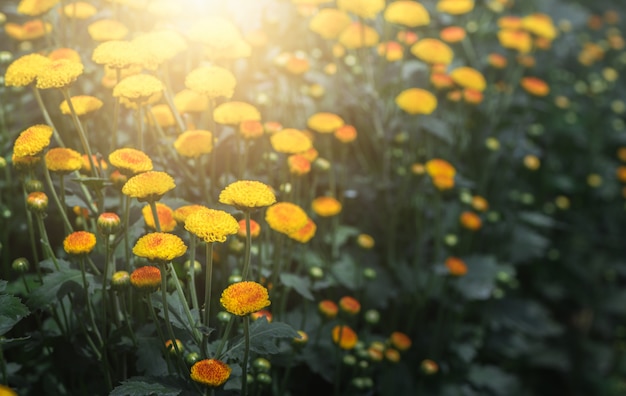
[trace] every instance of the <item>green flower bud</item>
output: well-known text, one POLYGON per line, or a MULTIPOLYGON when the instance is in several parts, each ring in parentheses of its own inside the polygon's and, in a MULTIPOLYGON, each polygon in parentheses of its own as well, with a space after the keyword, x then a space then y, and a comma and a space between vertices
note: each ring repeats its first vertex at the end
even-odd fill
POLYGON ((254 360, 252 364, 255 369, 261 372, 268 372, 271 368, 271 363, 267 359, 260 357, 254 360))
POLYGON ((198 361, 199 361, 201 357, 200 356, 198 353, 194 352, 191 352, 185 355, 185 363, 190 367, 198 361))
POLYGON ((228 312, 224 311, 220 311, 217 315, 218 321, 222 323, 228 323, 233 315, 228 312))
POLYGON ((40 180, 34 179, 29 179, 29 180, 25 182, 25 188, 28 193, 43 191, 43 184, 40 180))
POLYGON ((365 317, 366 322, 370 324, 376 324, 379 322, 380 318, 380 314, 377 310, 373 309, 371 309, 366 311, 364 315, 365 317))
POLYGON ((257 374, 256 378, 259 383, 263 385, 267 385, 271 384, 272 380, 271 376, 269 374, 265 373, 260 373, 258 374, 257 374))
POLYGON ((12 263, 12 269, 17 272, 20 273, 24 273, 28 271, 29 267, 29 261, 25 258, 23 257, 15 259, 12 263))

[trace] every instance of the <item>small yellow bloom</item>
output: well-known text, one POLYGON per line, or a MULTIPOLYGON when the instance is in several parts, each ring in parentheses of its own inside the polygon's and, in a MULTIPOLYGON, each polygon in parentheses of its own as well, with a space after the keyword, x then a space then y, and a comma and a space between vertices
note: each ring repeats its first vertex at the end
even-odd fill
POLYGON ((150 292, 157 290, 162 282, 160 269, 156 267, 147 265, 136 269, 130 274, 130 281, 131 285, 141 291, 150 292))
POLYGON ((450 73, 451 78, 453 79, 456 84, 462 87, 467 88, 473 89, 481 92, 485 90, 486 86, 486 81, 483 75, 477 70, 470 67, 463 66, 455 69, 450 73))
POLYGON ((223 103, 217 106, 213 112, 214 121, 221 124, 238 125, 243 121, 252 120, 261 120, 261 113, 252 105, 244 102, 234 101, 223 103))
POLYGON ((430 38, 425 38, 412 45, 410 49, 411 53, 419 59, 430 64, 442 64, 447 65, 451 63, 454 56, 452 49, 446 44, 438 39, 430 38))
POLYGON ((396 104, 404 111, 410 114, 430 114, 437 108, 437 98, 429 91, 419 88, 411 88, 401 92, 395 99, 396 104))
POLYGON ((11 63, 8 67, 5 74, 5 86, 26 86, 32 83, 41 72, 50 65, 52 61, 48 58, 42 55, 35 53, 22 56, 11 63))
POLYGON ((339 35, 351 22, 349 15, 344 11, 332 8, 324 8, 312 17, 309 23, 309 29, 320 36, 325 39, 336 39, 339 35))
POLYGON ((238 221, 231 215, 224 211, 206 208, 206 209, 198 210, 189 215, 185 221, 185 229, 192 233, 207 243, 218 242, 224 243, 228 236, 236 234, 239 229, 238 221))
POLYGON ((296 232, 306 225, 308 221, 308 217, 302 208, 295 204, 287 202, 280 202, 273 205, 267 209, 265 218, 270 228, 278 232, 288 235, 296 232))
POLYGON ((216 359, 205 359, 197 362, 191 367, 190 377, 194 381, 210 387, 218 387, 225 383, 230 376, 232 369, 225 363, 216 359))
POLYGON ((245 281, 232 284, 224 290, 220 299, 221 304, 229 313, 240 316, 244 316, 260 310, 270 305, 268 290, 259 283, 250 281, 245 281))
POLYGON ((196 158, 204 154, 211 153, 213 148, 213 136, 211 132, 206 130, 189 130, 191 131, 186 131, 179 135, 174 144, 176 151, 182 156, 190 158, 196 158))
POLYGON ((398 0, 391 3, 387 6, 384 13, 384 17, 387 22, 398 24, 404 26, 411 27, 426 26, 430 24, 430 16, 424 5, 414 1, 398 0))
POLYGON ((128 35, 129 29, 122 23, 113 19, 102 19, 92 23, 87 27, 88 33, 94 41, 102 42, 116 40, 121 40, 128 35))
POLYGON ((45 159, 46 167, 52 172, 67 173, 80 170, 82 166, 82 159, 81 154, 74 150, 69 148, 56 147, 49 150, 45 155, 45 159))
POLYGON ((337 0, 337 8, 341 10, 345 11, 366 19, 372 19, 376 18, 377 14, 384 9, 385 5, 385 0, 337 0))
POLYGON ((157 200, 167 192, 171 190, 176 186, 173 178, 165 172, 157 171, 150 171, 138 174, 130 178, 125 184, 122 189, 122 193, 131 197, 136 198, 140 201, 148 201, 157 200))
POLYGON ((232 98, 236 84, 235 76, 227 69, 216 66, 199 67, 191 71, 187 76, 185 80, 185 84, 187 88, 204 95, 211 99, 221 97, 232 98))
POLYGON ((344 125, 344 120, 339 116, 333 113, 327 112, 320 112, 314 114, 308 118, 307 123, 308 128, 321 133, 331 133, 344 125))
POLYGON ((322 217, 331 217, 336 215, 340 213, 342 209, 342 204, 336 199, 332 197, 326 196, 322 196, 314 199, 312 203, 312 210, 318 215, 322 217))
POLYGON ((261 182, 248 180, 240 180, 232 183, 223 189, 219 196, 219 202, 224 204, 233 206, 241 210, 246 210, 259 208, 268 206, 276 202, 276 198, 273 189, 269 186, 261 182))
POLYGON ((310 149, 312 145, 310 138, 302 131, 292 128, 285 128, 271 135, 270 140, 272 146, 275 151, 283 153, 292 154, 301 153, 310 149))
MULTIPOLYGON (((98 98, 93 96, 85 95, 78 95, 70 98, 74 110, 78 116, 82 116, 95 111, 99 109, 103 106, 103 102, 98 98)), ((66 100, 61 103, 60 107, 61 113, 67 115, 71 115, 71 111, 69 106, 66 100)))
POLYGON ((474 0, 439 0, 437 7, 438 12, 444 12, 453 15, 458 15, 465 14, 473 10, 474 6, 474 0))
POLYGON ((35 156, 41 153, 50 143, 53 132, 52 128, 48 125, 38 124, 30 127, 20 133, 14 144, 13 154, 17 157, 35 156))
POLYGON ((62 88, 67 86, 76 80, 83 72, 84 68, 82 64, 68 59, 60 59, 52 61, 45 69, 40 71, 37 77, 36 87, 40 89, 58 88, 62 88))
POLYGON ((132 250, 134 254, 152 261, 170 261, 176 258, 183 256, 187 250, 187 247, 184 243, 181 238, 173 234, 161 232, 154 232, 143 236, 138 239, 132 250))
POLYGON ((17 7, 17 11, 19 14, 31 16, 38 16, 47 12, 60 2, 60 0, 21 0, 17 7))
POLYGON ((77 255, 87 254, 92 251, 96 244, 96 236, 92 233, 84 231, 77 231, 72 233, 65 238, 63 242, 64 249, 68 254, 77 255))
POLYGON ((349 49, 354 49, 375 46, 379 41, 379 34, 375 29, 367 25, 365 25, 359 22, 353 22, 345 28, 341 33, 338 40, 340 44, 349 49))

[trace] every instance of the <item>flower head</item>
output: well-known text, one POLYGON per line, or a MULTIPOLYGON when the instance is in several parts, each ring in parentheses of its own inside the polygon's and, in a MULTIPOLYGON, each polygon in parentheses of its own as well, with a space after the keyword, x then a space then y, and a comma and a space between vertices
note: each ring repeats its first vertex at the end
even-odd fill
POLYGON ((332 319, 336 317, 338 313, 338 309, 339 309, 337 305, 334 301, 328 300, 321 300, 318 305, 318 309, 322 315, 329 319, 332 319))
POLYGON ((523 77, 520 82, 520 84, 524 90, 531 94, 535 96, 539 96, 539 97, 548 95, 550 91, 549 85, 543 80, 536 77, 523 77))
POLYGON ((534 34, 539 37, 551 40, 555 39, 557 35, 557 30, 553 23, 552 19, 549 15, 541 13, 533 13, 522 18, 521 22, 522 28, 529 32, 534 34))
MULTIPOLYGON (((254 220, 250 219, 250 234, 253 239, 259 236, 261 231, 261 227, 259 223, 254 220)), ((239 228, 237 232, 237 235, 243 238, 245 238, 247 234, 246 227, 246 221, 247 220, 243 219, 238 222, 239 226, 239 228)))
POLYGON ((312 17, 309 23, 309 29, 320 36, 325 39, 336 39, 343 29, 347 27, 351 22, 349 15, 344 11, 332 8, 324 8, 312 17))
POLYGON ((110 153, 108 158, 110 163, 117 168, 124 174, 131 175, 149 171, 153 168, 152 160, 142 151, 132 148, 121 148, 110 153))
POLYGON ((353 349, 358 341, 358 336, 351 327, 345 326, 336 325, 332 330, 332 338, 334 343, 339 345, 340 349, 349 350, 353 349))
POLYGON ((445 265, 451 275, 456 276, 462 276, 466 274, 468 269, 464 261, 457 257, 448 257, 445 262, 445 265))
POLYGON ((265 318, 268 323, 271 323, 273 319, 273 315, 270 311, 266 309, 262 309, 262 310, 255 312, 254 312, 250 314, 250 318, 254 321, 255 321, 261 318, 265 318))
POLYGON ((306 243, 314 237, 316 232, 317 228, 316 224, 309 218, 304 226, 295 232, 287 235, 288 237, 301 243, 306 243))
MULTIPOLYGON (((93 96, 85 95, 80 95, 69 98, 71 99, 72 106, 77 115, 80 116, 93 112, 99 109, 103 106, 103 102, 98 98, 93 96)), ((67 115, 71 115, 71 111, 69 105, 65 99, 60 106, 61 113, 67 115)))
POLYGON ((84 231, 77 231, 70 234, 64 239, 63 244, 64 249, 66 253, 73 255, 78 255, 87 254, 92 251, 96 244, 96 236, 92 233, 84 231))
POLYGON ((236 234, 239 228, 238 222, 233 216, 226 212, 220 210, 210 209, 205 209, 196 211, 188 216, 185 221, 185 229, 192 233, 207 243, 218 242, 225 242, 228 236, 236 234))
POLYGON ((427 173, 432 177, 433 183, 439 190, 443 190, 451 188, 454 186, 454 178, 456 174, 456 169, 448 162, 444 160, 436 158, 428 161, 425 166, 427 173))
POLYGON ((209 209, 207 207, 200 205, 192 204, 190 205, 185 205, 175 209, 173 215, 175 220, 179 223, 184 224, 188 216, 199 210, 209 209))
POLYGON ((213 136, 211 132, 206 130, 189 130, 180 134, 174 143, 174 147, 179 154, 185 157, 192 158, 196 158, 204 154, 212 153, 213 148, 213 136))
POLYGON ((138 174, 130 178, 125 184, 122 189, 122 193, 131 197, 136 198, 140 201, 147 201, 158 200, 167 192, 171 190, 176 186, 173 178, 165 172, 157 171, 150 171, 138 174))
POLYGON ((260 121, 256 120, 245 120, 240 123, 239 127, 239 131, 241 135, 244 139, 255 139, 261 137, 264 133, 264 129, 263 125, 260 121))
POLYGON ((468 67, 463 66, 455 69, 450 73, 451 77, 457 85, 466 88, 470 88, 479 91, 484 91, 486 87, 486 82, 484 76, 480 72, 475 69, 468 67))
POLYGON ((268 290, 262 285, 256 282, 248 281, 233 283, 224 290, 220 299, 221 304, 229 313, 240 316, 244 316, 260 310, 270 305, 268 290))
POLYGON ((57 147, 49 150, 45 155, 45 160, 46 166, 51 172, 67 173, 80 170, 82 166, 82 159, 81 154, 72 149, 57 147))
POLYGON ((184 89, 175 95, 173 100, 176 108, 180 113, 185 113, 202 112, 206 110, 209 105, 209 101, 206 95, 201 94, 189 89, 184 89))
POLYGON ((227 69, 216 66, 204 66, 192 70, 187 76, 185 80, 186 87, 198 93, 205 95, 211 99, 221 97, 232 98, 236 84, 235 76, 227 69))
POLYGON ((394 331, 396 332, 391 333, 389 340, 392 346, 401 351, 407 350, 411 347, 412 343, 411 339, 404 333, 398 331, 394 331))
POLYGON ((309 173, 311 169, 311 163, 305 156, 298 154, 291 154, 287 159, 289 169, 291 174, 299 175, 303 175, 309 173))
POLYGON ((53 61, 60 59, 67 59, 78 63, 82 63, 81 57, 79 53, 75 50, 70 48, 65 47, 61 47, 54 50, 48 54, 48 58, 53 61))
POLYGON ((32 211, 38 213, 43 213, 48 207, 48 201, 49 203, 48 196, 43 192, 39 191, 35 191, 28 194, 26 201, 27 208, 32 211))
POLYGON ((60 0, 21 0, 17 7, 17 11, 19 14, 31 16, 38 16, 47 12, 60 2, 60 0))
MULTIPOLYGON (((156 209, 160 227, 162 232, 170 232, 174 230, 177 224, 177 223, 174 217, 174 211, 168 206, 162 203, 156 202, 156 209)), ((145 222, 148 227, 152 229, 156 229, 156 225, 152 210, 150 205, 145 205, 142 209, 142 214, 145 222)))
POLYGON ((375 29, 367 25, 365 25, 359 22, 353 22, 345 28, 341 33, 338 40, 340 44, 349 49, 354 49, 366 47, 374 47, 379 41, 379 34, 375 29))
POLYGON ((220 386, 226 382, 230 376, 232 369, 225 363, 216 359, 204 359, 195 363, 191 368, 190 376, 193 381, 197 382, 210 387, 216 387, 220 386))
POLYGON ((48 33, 52 31, 52 24, 45 22, 41 19, 35 19, 20 24, 9 22, 4 25, 4 29, 7 36, 19 41, 24 41, 35 40, 44 36, 48 33))
POLYGON ((439 12, 443 12, 454 15, 458 15, 465 14, 473 10, 474 6, 474 0, 439 0, 437 5, 437 9, 439 12))
POLYGON ((472 212, 468 211, 464 211, 460 216, 459 220, 462 226, 467 229, 472 231, 476 231, 480 229, 482 225, 482 221, 480 217, 476 214, 472 212))
POLYGON ((352 13, 362 18, 371 19, 376 18, 377 14, 384 9, 385 5, 385 0, 337 0, 337 8, 344 11, 352 13))
POLYGON ((35 156, 41 153, 50 143, 50 139, 53 132, 51 126, 39 124, 30 127, 20 133, 14 144, 13 153, 16 157, 35 156))
POLYGON ((113 90, 113 96, 127 99, 131 101, 140 103, 147 102, 151 96, 162 93, 164 87, 161 81, 155 77, 147 74, 136 74, 125 78, 116 85, 113 90))
POLYGON ((89 18, 97 13, 97 8, 89 3, 82 1, 76 1, 62 7, 62 12, 69 18, 74 18, 83 20, 89 18))
POLYGON ((332 197, 328 196, 322 196, 314 199, 312 203, 312 210, 318 215, 322 217, 329 217, 334 216, 340 213, 342 209, 342 204, 336 199, 332 197))
POLYGON ((270 228, 278 232, 288 235, 296 232, 306 225, 308 221, 308 217, 302 208, 295 204, 288 202, 280 202, 271 206, 267 209, 265 218, 270 228))
POLYGON ((440 35, 442 40, 448 43, 455 43, 463 41, 467 35, 466 31, 463 27, 457 26, 450 26, 441 30, 440 35))
POLYGON ((437 108, 437 98, 430 92, 420 88, 411 88, 401 92, 395 99, 396 104, 404 111, 410 114, 430 114, 437 108))
POLYGON ((426 26, 430 24, 430 15, 423 5, 414 1, 409 1, 401 0, 399 1, 394 1, 387 6, 384 13, 384 19, 388 22, 410 27, 426 26))
POLYGON ((163 30, 150 32, 137 36, 131 42, 140 49, 140 57, 142 66, 147 69, 154 70, 162 63, 173 58, 181 52, 187 49, 187 43, 179 33, 173 30, 163 30))
MULTIPOLYGON (((92 158, 94 165, 98 168, 103 171, 108 169, 108 165, 106 161, 98 156, 92 153, 92 158)), ((81 156, 82 160, 82 164, 81 171, 84 173, 88 174, 92 172, 91 164, 86 153, 81 156)))
POLYGON ((339 301, 339 307, 342 311, 351 315, 355 315, 359 313, 361 309, 361 305, 358 300, 353 297, 349 296, 343 296, 339 301))
POLYGON ((219 196, 219 202, 224 204, 233 206, 241 210, 249 210, 268 206, 276 202, 276 198, 272 188, 265 184, 257 181, 245 180, 240 180, 232 183, 223 189, 219 196))
POLYGON ((143 236, 138 239, 132 250, 134 254, 152 261, 161 261, 168 262, 185 254, 187 248, 181 238, 173 234, 161 232, 154 232, 143 236))
POLYGON ((314 114, 308 118, 307 123, 308 128, 321 133, 332 133, 336 130, 344 125, 344 120, 339 116, 333 113, 327 112, 320 112, 314 114))
POLYGON ((97 223, 98 229, 101 233, 105 235, 109 235, 117 233, 120 227, 121 221, 120 217, 116 213, 110 212, 103 212, 98 216, 97 223))
POLYGON ((531 51, 532 47, 532 39, 529 33, 525 31, 521 30, 513 29, 503 29, 497 32, 498 39, 502 47, 516 50, 521 53, 527 53, 531 51))
POLYGON ((311 139, 303 132, 293 128, 285 128, 271 135, 270 140, 273 149, 278 152, 290 154, 300 153, 306 151, 312 147, 311 139))
POLYGON ((366 249, 371 249, 373 248, 375 244, 375 240, 374 239, 371 235, 362 233, 357 236, 357 243, 361 248, 366 249))
POLYGON ((124 69, 133 65, 137 65, 141 63, 137 46, 133 42, 118 40, 109 40, 98 45, 94 50, 92 54, 92 60, 97 64, 106 65, 115 69, 124 69))
POLYGON ((141 291, 147 292, 151 292, 157 290, 161 283, 161 273, 158 267, 148 265, 135 269, 130 275, 130 281, 131 285, 141 291))
POLYGON ((12 62, 8 67, 5 74, 5 86, 26 86, 34 82, 36 78, 45 68, 49 66, 52 61, 48 58, 42 55, 35 53, 31 54, 28 54, 21 57, 12 62))
POLYGON ((88 33, 94 41, 102 42, 116 40, 121 40, 128 35, 129 29, 122 23, 113 19, 102 19, 92 23, 87 27, 88 33))
POLYGON ((62 88, 67 86, 76 80, 83 72, 84 68, 82 64, 68 59, 59 59, 53 61, 44 69, 38 73, 37 78, 36 87, 40 89, 58 88, 62 88))
POLYGON ((254 120, 261 120, 261 113, 252 105, 244 102, 236 101, 232 101, 230 102, 226 102, 219 105, 213 110, 213 117, 216 122, 221 124, 238 125, 243 121, 254 120))
POLYGON ((454 55, 452 50, 448 45, 441 41, 433 38, 426 38, 419 41, 412 46, 410 50, 412 54, 416 56, 419 59, 427 63, 434 64, 444 64, 446 65, 451 63, 454 55))

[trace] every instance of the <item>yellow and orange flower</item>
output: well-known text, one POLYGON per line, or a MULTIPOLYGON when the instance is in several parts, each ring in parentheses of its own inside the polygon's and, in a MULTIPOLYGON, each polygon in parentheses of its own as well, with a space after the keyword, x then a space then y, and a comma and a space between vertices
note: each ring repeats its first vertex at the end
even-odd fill
POLYGON ((355 127, 351 125, 344 125, 335 130, 334 134, 335 138, 343 143, 349 143, 357 139, 357 131, 355 127))
POLYGON ((481 92, 485 90, 486 86, 486 81, 482 73, 475 69, 467 66, 463 66, 455 69, 450 73, 450 76, 456 84, 464 88, 469 88, 481 92))
POLYGON ((288 166, 291 174, 297 175, 301 176, 309 173, 311 169, 311 162, 304 156, 300 154, 291 154, 287 159, 288 166))
POLYGON ((132 148, 121 148, 110 153, 108 158, 109 162, 123 173, 127 175, 131 175, 149 171, 152 170, 153 166, 152 161, 149 156, 142 151, 132 148))
POLYGON ((242 121, 261 120, 261 115, 258 109, 252 105, 248 103, 237 101, 233 101, 229 102, 226 102, 219 105, 213 110, 213 117, 216 123, 231 125, 239 125, 242 121))
MULTIPOLYGON (((93 96, 85 95, 78 95, 70 98, 72 106, 77 115, 80 116, 93 112, 99 109, 103 106, 103 102, 98 98, 93 96)), ((72 114, 68 103, 65 99, 60 105, 60 109, 62 114, 68 115, 72 114)))
POLYGON ((321 300, 318 305, 318 309, 322 315, 329 319, 332 319, 336 317, 339 309, 336 303, 330 300, 321 300))
POLYGON ((185 77, 185 84, 187 88, 201 94, 205 95, 210 99, 214 99, 219 97, 232 98, 236 84, 235 76, 227 69, 216 66, 203 66, 193 70, 185 77))
POLYGON ((508 29, 504 29, 497 32, 498 39, 502 47, 510 49, 516 50, 521 53, 527 53, 531 51, 533 45, 531 36, 528 32, 521 30, 508 29))
POLYGON ((96 236, 92 233, 85 231, 77 231, 70 234, 64 239, 63 244, 64 249, 66 253, 73 255, 82 255, 90 253, 94 248, 96 244, 96 236))
POLYGON ((309 218, 307 221, 306 225, 301 228, 295 232, 288 235, 288 237, 301 243, 306 243, 312 239, 315 235, 317 228, 316 224, 309 218))
POLYGON ((161 283, 161 273, 158 267, 152 266, 144 266, 134 270, 130 275, 130 282, 132 286, 141 291, 146 292, 150 292, 154 291, 158 289, 161 283))
POLYGON ((134 254, 152 261, 160 261, 167 262, 184 255, 187 250, 187 247, 181 238, 173 234, 161 232, 153 232, 145 235, 139 238, 135 244, 132 250, 134 254))
POLYGON ((343 326, 337 325, 332 330, 332 338, 334 343, 339 345, 340 349, 349 350, 353 349, 356 345, 358 341, 358 337, 352 328, 347 326, 343 326))
MULTIPOLYGON (((261 229, 261 227, 259 223, 252 219, 250 219, 250 234, 252 239, 256 238, 260 235, 261 229)), ((237 232, 237 235, 243 238, 245 238, 247 234, 246 229, 246 221, 247 220, 243 219, 238 222, 239 228, 237 232)))
POLYGON ((174 147, 179 154, 185 157, 192 158, 196 158, 202 155, 211 153, 213 149, 213 136, 211 132, 206 130, 188 130, 179 135, 174 143, 174 147))
POLYGON ((401 92, 395 99, 396 104, 404 111, 410 114, 430 114, 437 108, 437 98, 429 91, 419 88, 411 88, 401 92))
POLYGON ((178 208, 174 210, 174 219, 179 223, 184 224, 188 216, 199 210, 209 209, 202 205, 190 204, 192 205, 185 205, 178 208))
POLYGON ((427 172, 431 177, 434 185, 440 190, 446 190, 452 188, 454 185, 454 178, 456 174, 456 169, 448 162, 444 160, 435 158, 428 161, 425 166, 427 172))
POLYGON ((38 16, 47 12, 50 10, 60 2, 60 0, 21 0, 17 6, 17 13, 24 15, 33 16, 38 16))
POLYGON ((385 6, 385 0, 337 0, 337 8, 341 10, 345 11, 366 19, 375 19, 379 12, 383 10, 385 6))
POLYGON ((466 33, 465 29, 459 26, 450 26, 445 28, 440 31, 440 36, 442 40, 448 43, 457 43, 463 41, 465 38, 467 33, 466 33))
POLYGON ((38 73, 37 78, 36 86, 38 89, 61 88, 68 86, 76 80, 79 76, 83 74, 84 66, 80 63, 66 59, 59 59, 53 61, 45 68, 38 73))
POLYGON ((240 123, 239 128, 239 132, 244 139, 255 139, 260 137, 264 135, 264 127, 262 123, 258 120, 245 120, 240 123))
POLYGON ((146 74, 134 74, 123 79, 113 88, 113 96, 116 97, 122 98, 135 103, 144 103, 148 102, 152 96, 161 94, 164 88, 163 83, 154 76, 146 74))
POLYGON ((14 144, 13 150, 13 154, 17 157, 35 156, 41 153, 50 143, 50 138, 52 137, 53 131, 51 127, 47 125, 39 124, 30 127, 20 133, 14 144))
POLYGON ((375 46, 379 41, 379 33, 373 28, 359 22, 353 22, 345 28, 341 33, 338 40, 340 44, 349 49, 354 49, 375 46))
POLYGON ((288 202, 280 202, 271 206, 267 209, 265 218, 270 228, 278 232, 288 235, 296 232, 306 225, 308 221, 308 217, 304 210, 298 205, 288 202))
POLYGON ((473 10, 474 6, 474 0, 440 0, 437 4, 437 11, 447 13, 453 15, 458 15, 465 14, 473 10))
POLYGON ((339 301, 339 308, 344 312, 351 315, 355 315, 359 313, 361 309, 361 303, 353 297, 349 296, 343 296, 339 301))
POLYGON ((401 351, 406 351, 411 347, 412 343, 410 337, 402 332, 396 331, 390 334, 389 340, 392 346, 401 351))
POLYGON ((525 91, 535 96, 539 96, 540 97, 549 95, 550 89, 549 85, 543 80, 536 77, 532 77, 523 77, 520 82, 520 84, 525 91))
POLYGON ((236 234, 239 230, 239 226, 237 220, 233 216, 226 212, 220 210, 210 209, 206 209, 198 210, 190 214, 185 221, 185 229, 192 233, 207 243, 220 242, 225 242, 228 236, 236 234))
POLYGON ((150 171, 138 174, 130 178, 125 184, 122 189, 122 193, 132 198, 136 198, 140 201, 151 201, 160 199, 165 193, 171 190, 176 186, 173 178, 167 173, 159 171, 150 171))
POLYGON ((7 36, 19 41, 26 41, 35 40, 44 36, 52 31, 52 26, 51 24, 40 19, 36 19, 19 24, 17 23, 9 22, 5 24, 4 29, 7 36))
POLYGON ((5 74, 5 86, 15 86, 19 87, 26 86, 34 82, 36 78, 44 69, 50 65, 52 61, 48 58, 37 53, 25 55, 13 61, 8 67, 5 74))
POLYGON ((342 209, 342 204, 338 200, 333 197, 327 196, 322 196, 314 199, 312 203, 312 209, 318 216, 325 217, 331 217, 336 215, 340 213, 342 209))
POLYGON ((349 15, 344 11, 332 8, 325 8, 320 10, 317 14, 312 17, 309 23, 309 28, 312 32, 316 33, 325 39, 336 39, 339 35, 351 22, 349 15))
POLYGON ((480 217, 476 214, 469 211, 465 211, 460 215, 459 220, 462 226, 468 230, 475 231, 479 230, 482 226, 482 221, 480 217))
POLYGON ((445 265, 451 275, 456 276, 462 276, 466 274, 468 270, 466 265, 464 261, 457 257, 448 257, 445 262, 445 265))
POLYGON ((430 15, 423 5, 414 1, 399 0, 389 3, 387 6, 384 13, 384 19, 388 22, 404 26, 411 27, 426 26, 430 24, 430 15))
POLYGON ((190 374, 191 379, 194 381, 209 387, 218 387, 224 384, 229 379, 232 369, 225 363, 216 359, 204 359, 197 362, 191 367, 190 374))
POLYGON ((271 135, 270 140, 272 146, 275 151, 288 154, 292 154, 301 153, 308 150, 312 147, 311 139, 302 131, 292 128, 285 128, 271 135))
POLYGON ((128 35, 129 29, 122 23, 113 19, 102 19, 92 23, 87 27, 88 33, 94 41, 102 42, 116 40, 121 40, 128 35))
POLYGON ((269 299, 268 290, 262 285, 256 282, 249 281, 245 281, 232 284, 225 289, 221 295, 220 302, 227 312, 239 316, 245 316, 265 308, 271 304, 269 299))
POLYGON ((230 184, 222 190, 219 196, 219 202, 224 204, 233 206, 241 210, 245 210, 256 209, 268 206, 276 202, 276 197, 272 188, 264 183, 258 181, 244 180, 240 180, 230 184))
POLYGON ((411 53, 419 59, 430 64, 443 64, 447 65, 451 63, 454 56, 452 49, 446 44, 438 39, 430 38, 425 38, 412 45, 410 49, 411 53))
POLYGON ((309 117, 307 121, 307 127, 317 132, 324 133, 332 133, 336 130, 344 125, 344 121, 341 117, 336 114, 328 112, 318 112, 309 117))
MULTIPOLYGON (((176 228, 177 222, 174 217, 174 211, 168 206, 162 203, 156 202, 156 209, 160 227, 162 232, 171 232, 176 228)), ((152 229, 156 230, 156 225, 152 210, 150 205, 145 205, 142 209, 142 214, 145 222, 148 227, 152 229)))
POLYGON ((46 153, 45 158, 46 167, 52 172, 67 173, 80 170, 82 166, 82 161, 81 154, 74 150, 69 148, 56 147, 51 149, 46 153))

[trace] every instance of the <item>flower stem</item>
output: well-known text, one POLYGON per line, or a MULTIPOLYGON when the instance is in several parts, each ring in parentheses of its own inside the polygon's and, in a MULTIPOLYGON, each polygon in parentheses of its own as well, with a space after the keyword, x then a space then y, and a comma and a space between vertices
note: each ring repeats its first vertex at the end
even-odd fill
POLYGON ((155 228, 157 232, 161 232, 161 227, 160 223, 156 206, 156 202, 153 200, 152 199, 149 203, 152 213, 154 219, 155 227, 155 228))
POLYGON ((168 267, 172 277, 173 277, 176 290, 179 300, 185 311, 191 330, 195 343, 200 343, 200 335, 196 327, 196 324, 191 313, 183 291, 179 281, 174 267, 172 262, 168 262, 168 267))
POLYGON ((251 244, 251 238, 250 215, 250 211, 245 209, 244 213, 245 217, 246 229, 246 244, 245 249, 244 264, 242 274, 242 280, 247 282, 248 278, 249 266, 250 262, 251 244))
POLYGON ((163 333, 158 320, 154 307, 149 294, 145 298, 149 307, 150 313, 161 342, 163 353, 167 362, 168 372, 170 374, 172 373, 171 362, 169 353, 165 347, 166 339, 163 333))
POLYGON ((192 308, 195 309, 199 309, 197 294, 195 284, 195 268, 196 246, 196 236, 189 232, 190 242, 190 258, 189 256, 190 266, 188 275, 190 279, 190 289, 192 308))
MULTIPOLYGON (((206 268, 205 293, 204 306, 203 325, 208 328, 209 327, 210 311, 211 285, 212 287, 212 266, 213 246, 213 242, 206 242, 206 268)), ((208 335, 205 331, 202 338, 202 352, 204 356, 208 356, 207 350, 208 342, 208 335)))
POLYGON ((100 177, 99 169, 94 162, 91 150, 83 127, 74 108, 69 92, 69 88, 65 87, 61 89, 61 90, 70 110, 72 115, 72 119, 76 128, 82 145, 84 150, 88 157, 88 160, 92 169, 93 175, 96 177, 100 177))
MULTIPOLYGON (((163 306, 163 310, 164 320, 168 334, 173 346, 175 353, 177 357, 178 368, 181 374, 184 373, 187 368, 185 364, 182 359, 182 354, 178 347, 173 329, 171 323, 169 316, 169 305, 167 301, 167 281, 166 270, 165 265, 161 265, 162 272, 163 274, 161 278, 161 295, 163 306)), ((171 276, 176 276, 175 273, 171 276)), ((170 353, 167 350, 166 353, 170 353)))
POLYGON ((221 359, 221 353, 226 343, 226 341, 231 330, 236 317, 235 315, 232 315, 229 321, 223 334, 222 338, 214 356, 217 360, 221 359))
POLYGON ((64 195, 65 197, 64 188, 64 178, 62 174, 60 177, 60 188, 62 196, 62 199, 59 199, 51 179, 50 173, 47 167, 44 162, 43 167, 43 171, 46 182, 51 192, 52 197, 60 211, 66 233, 70 233, 74 230, 67 216, 64 195))
POLYGON ((249 322, 250 319, 248 315, 243 317, 243 328, 245 344, 244 355, 242 365, 243 370, 242 379, 242 385, 241 396, 247 396, 247 370, 249 354, 250 345, 249 322))

